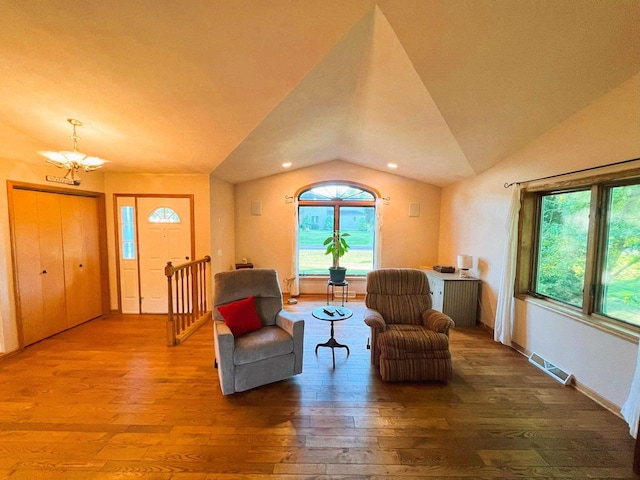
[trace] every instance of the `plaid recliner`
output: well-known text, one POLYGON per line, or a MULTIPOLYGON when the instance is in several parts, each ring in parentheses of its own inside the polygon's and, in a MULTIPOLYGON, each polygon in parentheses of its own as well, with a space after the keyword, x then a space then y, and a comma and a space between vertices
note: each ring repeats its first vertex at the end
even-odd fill
POLYGON ((453 320, 445 314, 432 309, 431 296, 427 275, 418 269, 389 269, 372 270, 367 276, 367 293, 365 299, 366 308, 364 321, 371 329, 371 363, 379 367, 382 379, 386 381, 418 381, 423 380, 446 381, 452 378, 452 365, 449 347, 449 329, 455 326, 453 320))

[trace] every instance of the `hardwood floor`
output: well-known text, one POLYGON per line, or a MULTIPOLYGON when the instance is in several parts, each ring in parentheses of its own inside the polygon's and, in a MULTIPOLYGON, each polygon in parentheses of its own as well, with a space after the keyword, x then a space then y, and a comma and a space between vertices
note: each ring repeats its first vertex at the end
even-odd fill
POLYGON ((292 379, 223 398, 213 363, 212 328, 208 323, 179 347, 165 347, 165 317, 119 315, 93 321, 27 348, 25 352, 0 360, 0 479, 131 479, 154 480, 252 479, 411 479, 424 478, 469 479, 537 478, 592 479, 632 478, 633 442, 625 422, 571 388, 561 386, 514 351, 493 342, 486 330, 472 327, 456 328, 451 335, 455 377, 449 384, 384 384, 370 364, 366 346, 368 331, 362 320, 362 302, 349 302, 355 313, 351 320, 336 323, 336 338, 352 350, 348 359, 343 348, 336 350, 336 370, 331 369, 331 351, 325 348, 314 354, 315 345, 329 339, 329 324, 312 319, 310 311, 323 302, 318 297, 290 307, 306 319, 304 373, 292 379))

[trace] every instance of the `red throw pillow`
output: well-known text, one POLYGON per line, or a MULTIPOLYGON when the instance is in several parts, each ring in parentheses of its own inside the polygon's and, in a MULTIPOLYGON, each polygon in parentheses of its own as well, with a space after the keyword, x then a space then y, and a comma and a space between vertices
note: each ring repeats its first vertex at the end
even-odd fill
POLYGON ((224 305, 218 307, 219 312, 223 316, 225 323, 236 338, 246 333, 262 328, 262 324, 255 307, 255 296, 249 296, 251 297, 224 305))

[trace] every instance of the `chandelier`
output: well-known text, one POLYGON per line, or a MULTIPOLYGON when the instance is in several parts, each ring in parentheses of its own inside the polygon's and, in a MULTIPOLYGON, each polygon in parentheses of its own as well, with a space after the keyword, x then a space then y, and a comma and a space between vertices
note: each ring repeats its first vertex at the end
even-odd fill
POLYGON ((82 122, 71 118, 67 120, 73 127, 73 135, 70 137, 73 141, 73 151, 61 151, 57 152, 49 151, 40 151, 39 153, 47 158, 47 162, 59 168, 68 169, 65 177, 77 184, 80 184, 80 179, 77 175, 78 170, 82 169, 86 172, 90 172, 101 168, 104 163, 109 161, 92 156, 88 156, 78 151, 77 146, 80 137, 77 135, 76 128, 82 126, 82 122))

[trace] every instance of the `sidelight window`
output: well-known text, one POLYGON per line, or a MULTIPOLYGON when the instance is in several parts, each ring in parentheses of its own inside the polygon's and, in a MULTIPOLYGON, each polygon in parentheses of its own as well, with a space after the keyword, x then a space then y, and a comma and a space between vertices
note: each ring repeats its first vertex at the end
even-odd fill
POLYGON ((136 258, 135 231, 134 208, 131 206, 121 206, 121 238, 122 246, 121 244, 122 258, 125 260, 133 260, 136 258))

